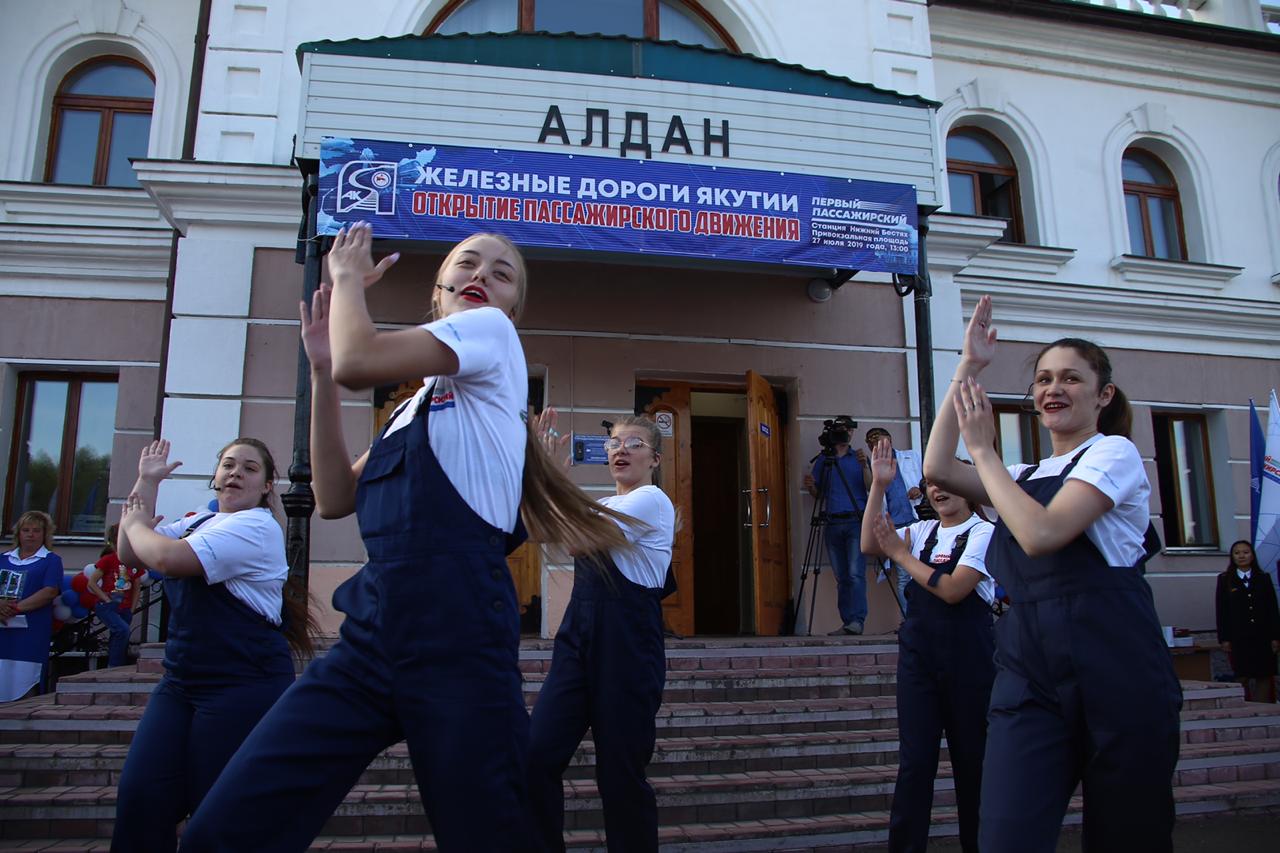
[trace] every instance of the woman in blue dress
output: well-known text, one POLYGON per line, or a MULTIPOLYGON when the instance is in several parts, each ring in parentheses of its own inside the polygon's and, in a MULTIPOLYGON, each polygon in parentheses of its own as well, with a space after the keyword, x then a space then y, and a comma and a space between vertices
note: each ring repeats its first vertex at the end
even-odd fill
POLYGON ((52 603, 61 588, 63 569, 61 558, 50 550, 53 543, 54 523, 48 514, 38 511, 27 511, 20 516, 13 528, 15 547, 0 557, 0 702, 21 699, 40 683, 48 659, 52 624, 52 603))

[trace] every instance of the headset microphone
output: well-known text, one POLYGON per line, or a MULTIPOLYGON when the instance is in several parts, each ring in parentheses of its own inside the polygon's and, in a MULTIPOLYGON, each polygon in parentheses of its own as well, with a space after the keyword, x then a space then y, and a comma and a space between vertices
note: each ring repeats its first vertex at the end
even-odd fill
POLYGON ((450 292, 456 292, 456 287, 450 286, 440 284, 436 284, 435 287, 450 292))

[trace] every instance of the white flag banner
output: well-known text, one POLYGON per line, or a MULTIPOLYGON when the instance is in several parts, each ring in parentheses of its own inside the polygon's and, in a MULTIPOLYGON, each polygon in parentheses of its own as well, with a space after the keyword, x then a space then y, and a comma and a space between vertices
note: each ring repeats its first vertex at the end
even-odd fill
POLYGON ((1271 576, 1273 583, 1277 582, 1277 562, 1280 558, 1280 408, 1274 388, 1270 395, 1270 400, 1263 465, 1261 473, 1261 491, 1258 515, 1258 524, 1254 548, 1260 566, 1271 576))

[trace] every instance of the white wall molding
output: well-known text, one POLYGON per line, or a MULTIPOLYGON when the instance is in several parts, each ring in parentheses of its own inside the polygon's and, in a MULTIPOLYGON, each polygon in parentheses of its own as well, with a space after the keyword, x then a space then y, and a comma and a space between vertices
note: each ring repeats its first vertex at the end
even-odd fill
POLYGON ((63 76, 79 63, 98 55, 114 53, 129 55, 144 63, 155 76, 154 103, 148 149, 150 156, 175 157, 181 150, 188 70, 164 35, 149 26, 145 19, 116 0, 85 0, 68 11, 66 23, 34 40, 32 48, 23 61, 16 87, 18 95, 10 132, 9 154, 3 177, 10 180, 38 180, 42 177, 52 98, 63 76))
POLYGON ((1125 150, 1135 145, 1158 157, 1172 172, 1177 183, 1183 216, 1187 255, 1190 260, 1206 264, 1220 264, 1219 215, 1207 160, 1193 138, 1178 127, 1170 110, 1160 102, 1145 102, 1132 109, 1107 133, 1101 153, 1103 184, 1102 189, 1106 204, 1112 244, 1112 255, 1118 257, 1131 251, 1123 188, 1122 161, 1125 150))
POLYGON ((941 212, 929 216, 926 250, 929 267, 955 273, 966 268, 975 256, 993 244, 1004 232, 1006 225, 1005 220, 988 217, 977 217, 941 212))
POLYGON ((1143 291, 1178 292, 1207 295, 1212 295, 1222 290, 1227 283, 1244 271, 1242 267, 1207 264, 1130 255, 1122 255, 1111 261, 1111 268, 1118 272, 1122 281, 1143 291))
MULTIPOLYGON (((945 172, 946 137, 953 129, 960 126, 975 126, 992 133, 1009 149, 1018 170, 1020 200, 1027 240, 1047 246, 1058 245, 1059 237, 1049 148, 1032 120, 1014 103, 1009 100, 1004 88, 997 79, 984 74, 959 87, 945 99, 938 113, 940 164, 945 172)), ((940 186, 946 186, 945 175, 941 175, 940 186)))
MULTIPOLYGON (((140 181, 166 220, 185 237, 192 225, 227 226, 245 226, 289 231, 295 238, 302 214, 301 203, 302 177, 295 168, 284 166, 164 160, 138 160, 133 164, 140 181)), ((278 235, 274 235, 271 245, 279 243, 278 235)))
POLYGON ((1280 285, 1280 141, 1269 149, 1263 159, 1261 170, 1261 190, 1263 194, 1263 200, 1266 241, 1269 245, 1272 260, 1271 279, 1273 284, 1280 285))
POLYGON ((36 297, 164 301, 168 274, 172 232, 168 230, 42 226, 0 224, 0 295, 36 297))
POLYGON ((970 315, 980 295, 991 294, 996 304, 996 320, 1002 339, 1044 343, 1069 335, 1083 336, 1103 346, 1164 352, 1267 358, 1275 358, 1274 333, 1280 326, 1280 303, 1214 297, 1209 299, 1180 294, 1135 294, 1131 289, 1080 284, 1047 284, 967 275, 957 275, 964 315, 970 315))
POLYGON ((253 261, 255 249, 254 244, 239 240, 209 239, 189 236, 179 241, 176 266, 173 311, 177 315, 195 315, 245 318, 249 315, 253 261))
POLYGON ((929 9, 934 59, 980 65, 999 75, 999 69, 1031 70, 1049 77, 1075 79, 1155 93, 1184 94, 1190 90, 1204 97, 1272 108, 1280 94, 1280 78, 1274 72, 1274 55, 1205 43, 1130 33, 1123 37, 1124 50, 1118 50, 1115 32, 959 9, 935 6, 929 9), (1069 42, 1071 50, 1064 50, 1064 42, 1069 42))
POLYGON ((248 323, 243 320, 230 318, 179 317, 170 322, 169 358, 165 389, 166 395, 204 395, 236 397, 243 393, 248 323))

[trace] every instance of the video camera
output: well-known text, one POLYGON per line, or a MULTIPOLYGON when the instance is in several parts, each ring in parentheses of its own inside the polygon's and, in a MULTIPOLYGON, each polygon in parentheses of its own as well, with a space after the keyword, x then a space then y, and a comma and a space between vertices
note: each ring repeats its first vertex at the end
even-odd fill
POLYGON ((833 452, 835 447, 840 444, 846 444, 850 442, 850 431, 858 429, 858 423, 849 415, 840 415, 832 419, 823 420, 823 429, 818 438, 820 444, 825 452, 833 452))

